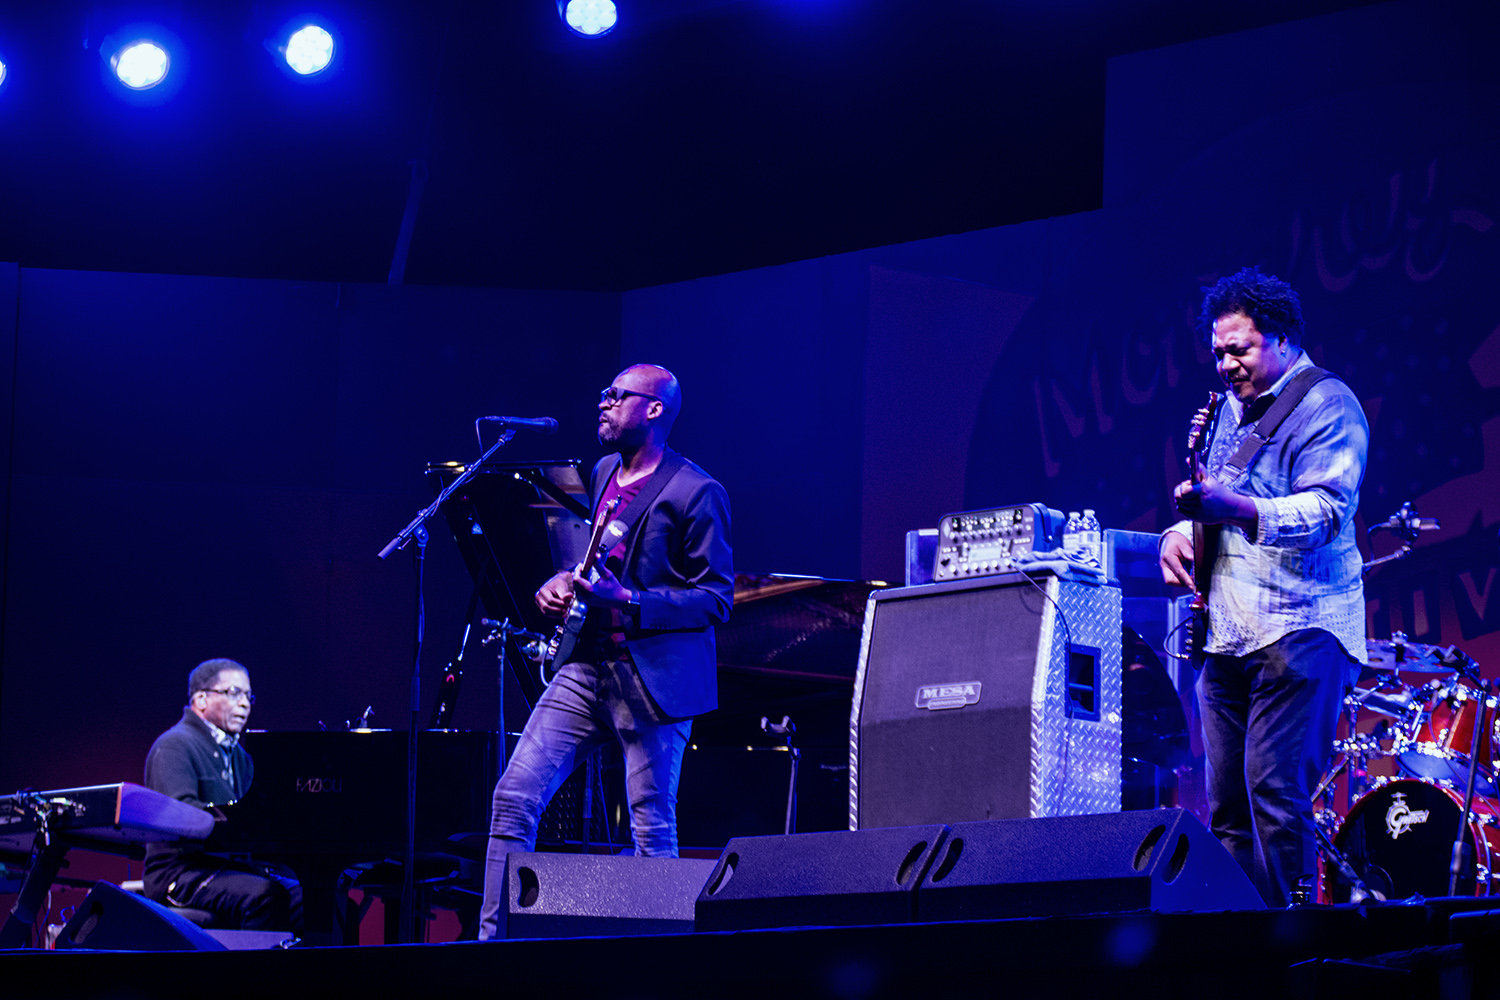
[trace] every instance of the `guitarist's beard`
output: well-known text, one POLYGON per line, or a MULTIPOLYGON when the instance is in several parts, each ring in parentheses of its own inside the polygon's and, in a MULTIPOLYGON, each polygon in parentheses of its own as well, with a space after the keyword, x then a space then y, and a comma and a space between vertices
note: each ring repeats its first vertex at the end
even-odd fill
POLYGON ((646 441, 648 428, 617 424, 607 413, 601 415, 598 425, 597 436, 600 444, 622 452, 637 450, 646 441))

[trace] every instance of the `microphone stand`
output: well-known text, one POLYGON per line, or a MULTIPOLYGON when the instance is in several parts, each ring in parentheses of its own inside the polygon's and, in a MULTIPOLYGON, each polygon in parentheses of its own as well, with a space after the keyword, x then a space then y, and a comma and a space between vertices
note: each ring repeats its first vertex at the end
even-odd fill
POLYGON ((420 666, 424 627, 423 574, 425 550, 429 535, 425 523, 457 489, 470 480, 493 454, 513 438, 515 430, 507 427, 490 448, 484 451, 478 462, 469 466, 382 549, 377 555, 383 560, 415 539, 418 545, 415 555, 416 581, 415 646, 411 671, 407 764, 406 829, 401 902, 399 912, 399 943, 413 943, 415 937, 414 876, 416 859, 415 840, 419 718, 421 709, 420 696, 420 666))
POLYGON ((1480 692, 1477 702, 1477 712, 1471 744, 1465 794, 1459 821, 1457 835, 1452 848, 1448 887, 1448 896, 1456 896, 1457 882, 1461 872, 1466 865, 1470 849, 1464 838, 1469 824, 1479 763, 1479 755, 1486 729, 1487 714, 1491 707, 1491 683, 1481 679, 1479 683, 1480 692))
POLYGON ((1318 849, 1327 860, 1331 861, 1350 887, 1349 903, 1358 904, 1372 897, 1380 901, 1384 901, 1384 895, 1369 888, 1349 862, 1347 856, 1334 845, 1320 825, 1315 820, 1313 825, 1318 849))
POLYGON ((1433 518, 1421 518, 1410 501, 1403 503, 1396 513, 1385 521, 1370 527, 1367 531, 1367 538, 1382 529, 1394 531, 1402 541, 1402 545, 1395 551, 1385 556, 1373 559, 1362 566, 1362 573, 1367 574, 1376 567, 1390 562, 1403 560, 1411 555, 1420 531, 1441 530, 1440 520, 1433 518))
POLYGON ((435 514, 452 493, 471 480, 487 460, 500 448, 509 442, 514 436, 515 430, 508 427, 490 448, 484 451, 479 461, 470 465, 453 482, 443 489, 431 504, 421 510, 406 527, 401 530, 377 555, 381 559, 386 559, 395 551, 405 547, 415 535, 418 528, 435 514))

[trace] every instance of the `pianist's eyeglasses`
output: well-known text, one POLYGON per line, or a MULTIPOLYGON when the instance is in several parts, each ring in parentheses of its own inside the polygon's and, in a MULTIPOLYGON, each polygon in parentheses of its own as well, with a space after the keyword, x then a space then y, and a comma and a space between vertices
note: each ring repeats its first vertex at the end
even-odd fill
POLYGON ((249 705, 254 705, 256 700, 255 696, 252 691, 238 687, 232 687, 224 689, 201 689, 206 693, 217 693, 225 696, 232 701, 236 701, 243 697, 249 705))

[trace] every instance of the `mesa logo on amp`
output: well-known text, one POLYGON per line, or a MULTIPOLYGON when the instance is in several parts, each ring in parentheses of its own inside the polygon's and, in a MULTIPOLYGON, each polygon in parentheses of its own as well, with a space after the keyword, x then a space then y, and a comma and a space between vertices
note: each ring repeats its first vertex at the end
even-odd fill
POLYGON ((923 685, 918 688, 915 703, 916 707, 937 710, 958 708, 977 703, 980 699, 982 681, 971 681, 943 684, 931 684, 923 685))

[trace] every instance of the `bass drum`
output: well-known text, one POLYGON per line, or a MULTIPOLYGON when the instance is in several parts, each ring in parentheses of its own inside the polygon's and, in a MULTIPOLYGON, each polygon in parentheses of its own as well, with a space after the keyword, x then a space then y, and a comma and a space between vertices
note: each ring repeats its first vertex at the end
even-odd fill
MULTIPOLYGON (((1392 780, 1370 791, 1356 801, 1334 839, 1335 846, 1342 852, 1368 889, 1390 900, 1415 896, 1438 897, 1447 895, 1452 845, 1457 836, 1463 795, 1424 780, 1392 780)), ((1500 832, 1496 829, 1497 813, 1495 802, 1475 796, 1471 819, 1465 827, 1465 840, 1470 848, 1470 860, 1458 877, 1457 895, 1487 895, 1499 887, 1490 878, 1492 857, 1500 857, 1500 832)), ((1335 903, 1349 902, 1350 886, 1333 864, 1326 864, 1328 896, 1335 903)))

